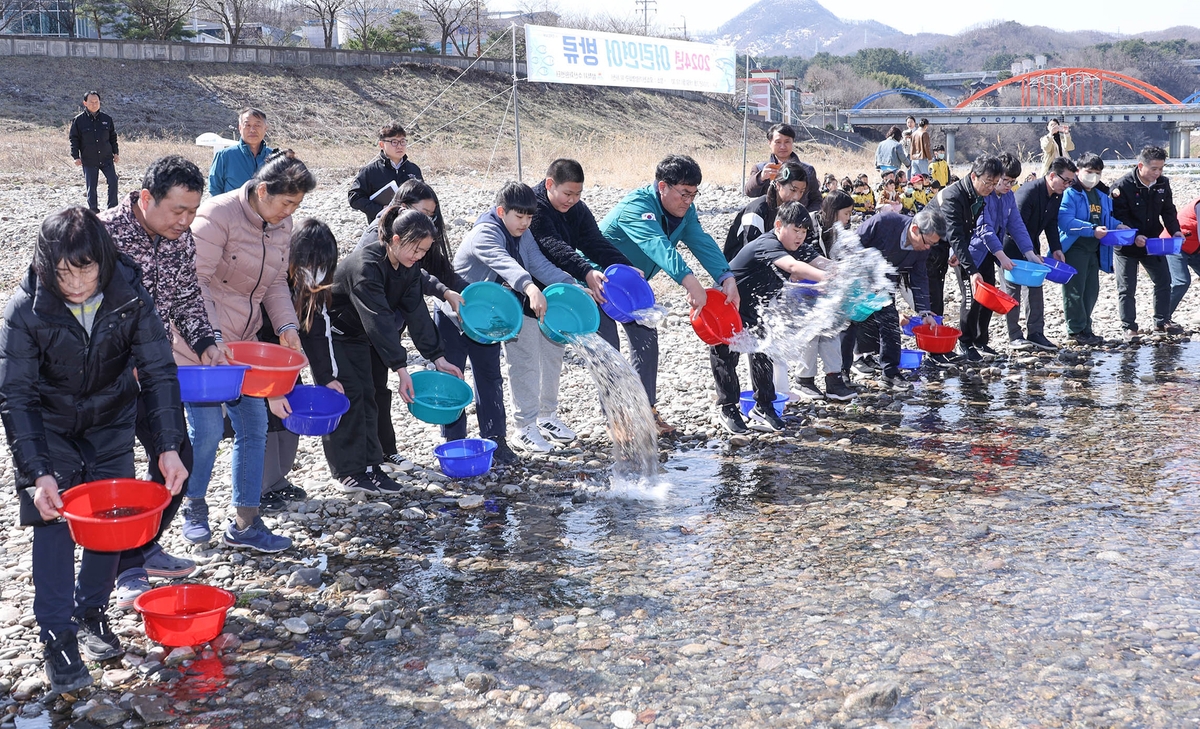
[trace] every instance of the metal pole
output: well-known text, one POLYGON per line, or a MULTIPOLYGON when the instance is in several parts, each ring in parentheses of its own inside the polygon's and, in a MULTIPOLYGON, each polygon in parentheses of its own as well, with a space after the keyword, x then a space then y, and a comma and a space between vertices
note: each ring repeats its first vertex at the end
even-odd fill
POLYGON ((517 181, 521 181, 523 177, 520 133, 518 91, 517 85, 518 79, 517 56, 517 27, 514 22, 511 26, 512 38, 512 51, 513 77, 512 93, 514 112, 516 159, 517 169, 517 181))
POLYGON ((744 99, 743 108, 744 112, 743 127, 743 148, 742 189, 745 190, 746 176, 747 153, 748 118, 749 108, 749 87, 750 59, 749 52, 747 52, 746 59, 746 66, 744 86, 744 99))

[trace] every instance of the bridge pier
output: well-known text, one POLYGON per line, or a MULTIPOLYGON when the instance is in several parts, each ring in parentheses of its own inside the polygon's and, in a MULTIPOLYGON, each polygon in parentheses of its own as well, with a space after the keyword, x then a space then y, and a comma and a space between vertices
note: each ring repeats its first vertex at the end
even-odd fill
POLYGON ((946 139, 945 145, 946 149, 946 159, 951 167, 955 164, 956 144, 956 134, 958 130, 958 126, 942 126, 941 128, 945 135, 946 139))

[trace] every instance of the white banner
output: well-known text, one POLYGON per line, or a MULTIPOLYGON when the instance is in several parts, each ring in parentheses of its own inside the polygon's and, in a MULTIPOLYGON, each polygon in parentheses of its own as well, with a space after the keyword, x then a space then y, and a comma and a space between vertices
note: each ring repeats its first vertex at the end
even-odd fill
POLYGON ((525 25, 528 81, 684 90, 730 94, 735 93, 736 48, 668 39, 551 27, 525 25))

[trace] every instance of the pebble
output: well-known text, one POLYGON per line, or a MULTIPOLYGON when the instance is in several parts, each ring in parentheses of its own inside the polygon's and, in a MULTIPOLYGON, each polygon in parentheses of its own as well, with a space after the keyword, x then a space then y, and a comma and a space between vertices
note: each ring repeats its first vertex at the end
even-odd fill
POLYGON ((283 621, 283 626, 292 633, 299 635, 304 635, 310 632, 311 626, 304 620, 300 618, 288 618, 283 621))
POLYGON ((461 509, 468 510, 478 509, 484 505, 484 497, 479 495, 470 495, 458 499, 457 504, 461 509))
POLYGON ((841 709, 852 716, 859 716, 876 717, 886 715, 896 706, 900 697, 900 686, 892 681, 876 681, 847 695, 841 709))
POLYGON ((619 710, 611 713, 610 720, 612 725, 618 729, 632 729, 635 725, 637 721, 637 716, 634 712, 627 710, 619 710))

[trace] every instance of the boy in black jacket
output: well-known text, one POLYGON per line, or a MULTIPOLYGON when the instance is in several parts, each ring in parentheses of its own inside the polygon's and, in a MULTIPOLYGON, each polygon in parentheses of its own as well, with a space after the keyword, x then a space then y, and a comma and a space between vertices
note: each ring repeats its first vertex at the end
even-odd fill
POLYGON ((1137 167, 1118 180, 1111 190, 1113 218, 1138 231, 1134 246, 1117 247, 1114 258, 1114 270, 1117 280, 1119 310, 1125 337, 1131 339, 1139 334, 1136 318, 1136 283, 1139 262, 1145 269, 1154 286, 1154 331, 1180 335, 1184 329, 1170 320, 1170 271, 1165 257, 1147 255, 1145 248, 1147 238, 1162 236, 1165 230, 1169 236, 1181 236, 1169 179, 1161 174, 1168 154, 1161 147, 1147 146, 1139 152, 1137 167))
POLYGON ((350 206, 364 213, 370 224, 391 200, 399 186, 410 179, 423 180, 420 168, 409 160, 406 153, 407 143, 405 129, 393 120, 381 127, 378 138, 379 154, 377 158, 362 168, 350 189, 348 197, 350 206), (380 190, 392 183, 396 186, 391 192, 373 198, 380 190))
POLYGON ((104 615, 122 553, 83 550, 76 580, 75 546, 66 523, 61 518, 62 492, 88 481, 134 477, 134 433, 139 399, 154 429, 153 454, 169 492, 178 493, 188 475, 177 453, 184 431, 176 367, 163 325, 132 261, 119 253, 100 220, 80 206, 50 215, 42 224, 32 266, 7 305, 0 334, 0 410, 16 473, 21 525, 33 527, 34 612, 44 644, 45 669, 53 692, 69 692, 93 683, 80 655, 96 661, 118 657, 125 652, 104 615))
POLYGON ((97 190, 99 173, 103 172, 107 183, 108 195, 106 209, 114 207, 118 204, 118 178, 114 167, 119 160, 118 142, 114 122, 110 116, 100 111, 101 101, 97 91, 88 91, 83 98, 84 111, 74 117, 69 132, 72 156, 76 165, 82 167, 85 174, 85 183, 88 207, 93 212, 99 212, 97 190))

